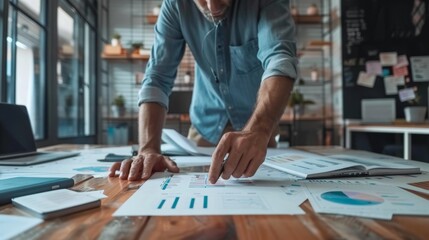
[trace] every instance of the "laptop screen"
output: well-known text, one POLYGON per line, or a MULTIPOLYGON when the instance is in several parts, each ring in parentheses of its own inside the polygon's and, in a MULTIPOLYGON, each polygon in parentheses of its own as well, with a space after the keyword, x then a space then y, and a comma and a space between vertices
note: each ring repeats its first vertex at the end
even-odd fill
POLYGON ((24 153, 35 152, 36 148, 33 134, 27 110, 25 106, 19 105, 0 103, 0 158, 7 156, 14 155, 18 155, 24 153))

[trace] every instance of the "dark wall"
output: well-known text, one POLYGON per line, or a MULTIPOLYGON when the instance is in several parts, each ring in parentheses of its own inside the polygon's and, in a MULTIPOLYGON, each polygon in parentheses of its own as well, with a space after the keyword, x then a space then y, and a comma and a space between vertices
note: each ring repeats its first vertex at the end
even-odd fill
MULTIPOLYGON (((425 56, 429 55, 429 0, 424 0, 426 11, 425 23, 420 34, 416 36, 415 31, 415 27, 412 21, 412 13, 414 0, 342 0, 341 8, 342 34, 343 86, 343 108, 344 118, 361 119, 361 100, 373 98, 392 98, 396 99, 396 108, 397 118, 404 118, 403 107, 407 105, 407 102, 403 103, 399 100, 398 95, 386 95, 382 76, 377 76, 374 88, 369 88, 357 85, 358 73, 366 70, 365 63, 370 60, 378 60, 380 52, 397 52, 399 56, 405 54, 409 61, 411 56, 425 56)), ((417 86, 419 94, 421 98, 421 105, 427 106, 428 98, 428 82, 413 82, 410 74, 411 81, 406 87, 417 86)), ((411 62, 408 67, 408 71, 411 75, 411 62)), ((383 67, 383 69, 390 69, 391 73, 392 67, 383 67)))

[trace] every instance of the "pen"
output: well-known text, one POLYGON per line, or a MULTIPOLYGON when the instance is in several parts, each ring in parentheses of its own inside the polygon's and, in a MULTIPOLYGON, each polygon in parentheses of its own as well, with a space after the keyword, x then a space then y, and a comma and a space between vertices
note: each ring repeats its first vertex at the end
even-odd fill
POLYGON ((226 163, 229 156, 229 154, 228 152, 224 158, 223 162, 222 162, 220 171, 218 176, 216 180, 217 181, 221 176, 224 170, 224 167, 226 163))

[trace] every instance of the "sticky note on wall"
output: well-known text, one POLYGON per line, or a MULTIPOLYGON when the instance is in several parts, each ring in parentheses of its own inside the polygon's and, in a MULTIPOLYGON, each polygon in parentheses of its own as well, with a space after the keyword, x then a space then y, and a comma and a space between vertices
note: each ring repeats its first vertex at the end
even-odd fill
POLYGON ((380 62, 382 66, 393 66, 397 64, 398 62, 398 57, 397 52, 384 52, 379 54, 380 62))
POLYGON ((359 74, 357 83, 358 85, 370 88, 373 88, 375 83, 376 77, 375 75, 366 73, 366 72, 361 71, 359 74))
POLYGON ((366 64, 366 73, 374 75, 382 75, 382 67, 380 61, 367 61, 366 64))

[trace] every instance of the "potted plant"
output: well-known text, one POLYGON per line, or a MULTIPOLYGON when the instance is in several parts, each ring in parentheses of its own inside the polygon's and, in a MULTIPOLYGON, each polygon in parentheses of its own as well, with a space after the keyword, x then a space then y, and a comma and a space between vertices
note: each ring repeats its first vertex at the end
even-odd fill
POLYGON ((292 108, 293 108, 294 112, 300 115, 303 115, 305 112, 305 106, 309 104, 313 104, 315 103, 313 100, 305 99, 302 93, 298 90, 294 90, 293 92, 292 90, 290 97, 289 96, 288 106, 292 108))
POLYGON ((141 42, 136 42, 131 44, 133 51, 133 53, 137 53, 138 54, 143 55, 142 52, 144 44, 141 42))
POLYGON ((114 33, 111 40, 111 45, 114 46, 120 46, 121 44, 120 39, 121 41, 121 35, 118 33, 114 33))
POLYGON ((408 101, 409 106, 406 106, 404 109, 405 118, 407 122, 424 122, 426 114, 427 108, 426 106, 421 106, 420 103, 421 98, 417 91, 417 88, 414 89, 415 93, 415 98, 411 100, 408 101))
POLYGON ((125 115, 125 100, 123 96, 124 95, 118 95, 118 96, 114 98, 111 109, 112 109, 112 115, 115 117, 117 117, 125 115))

